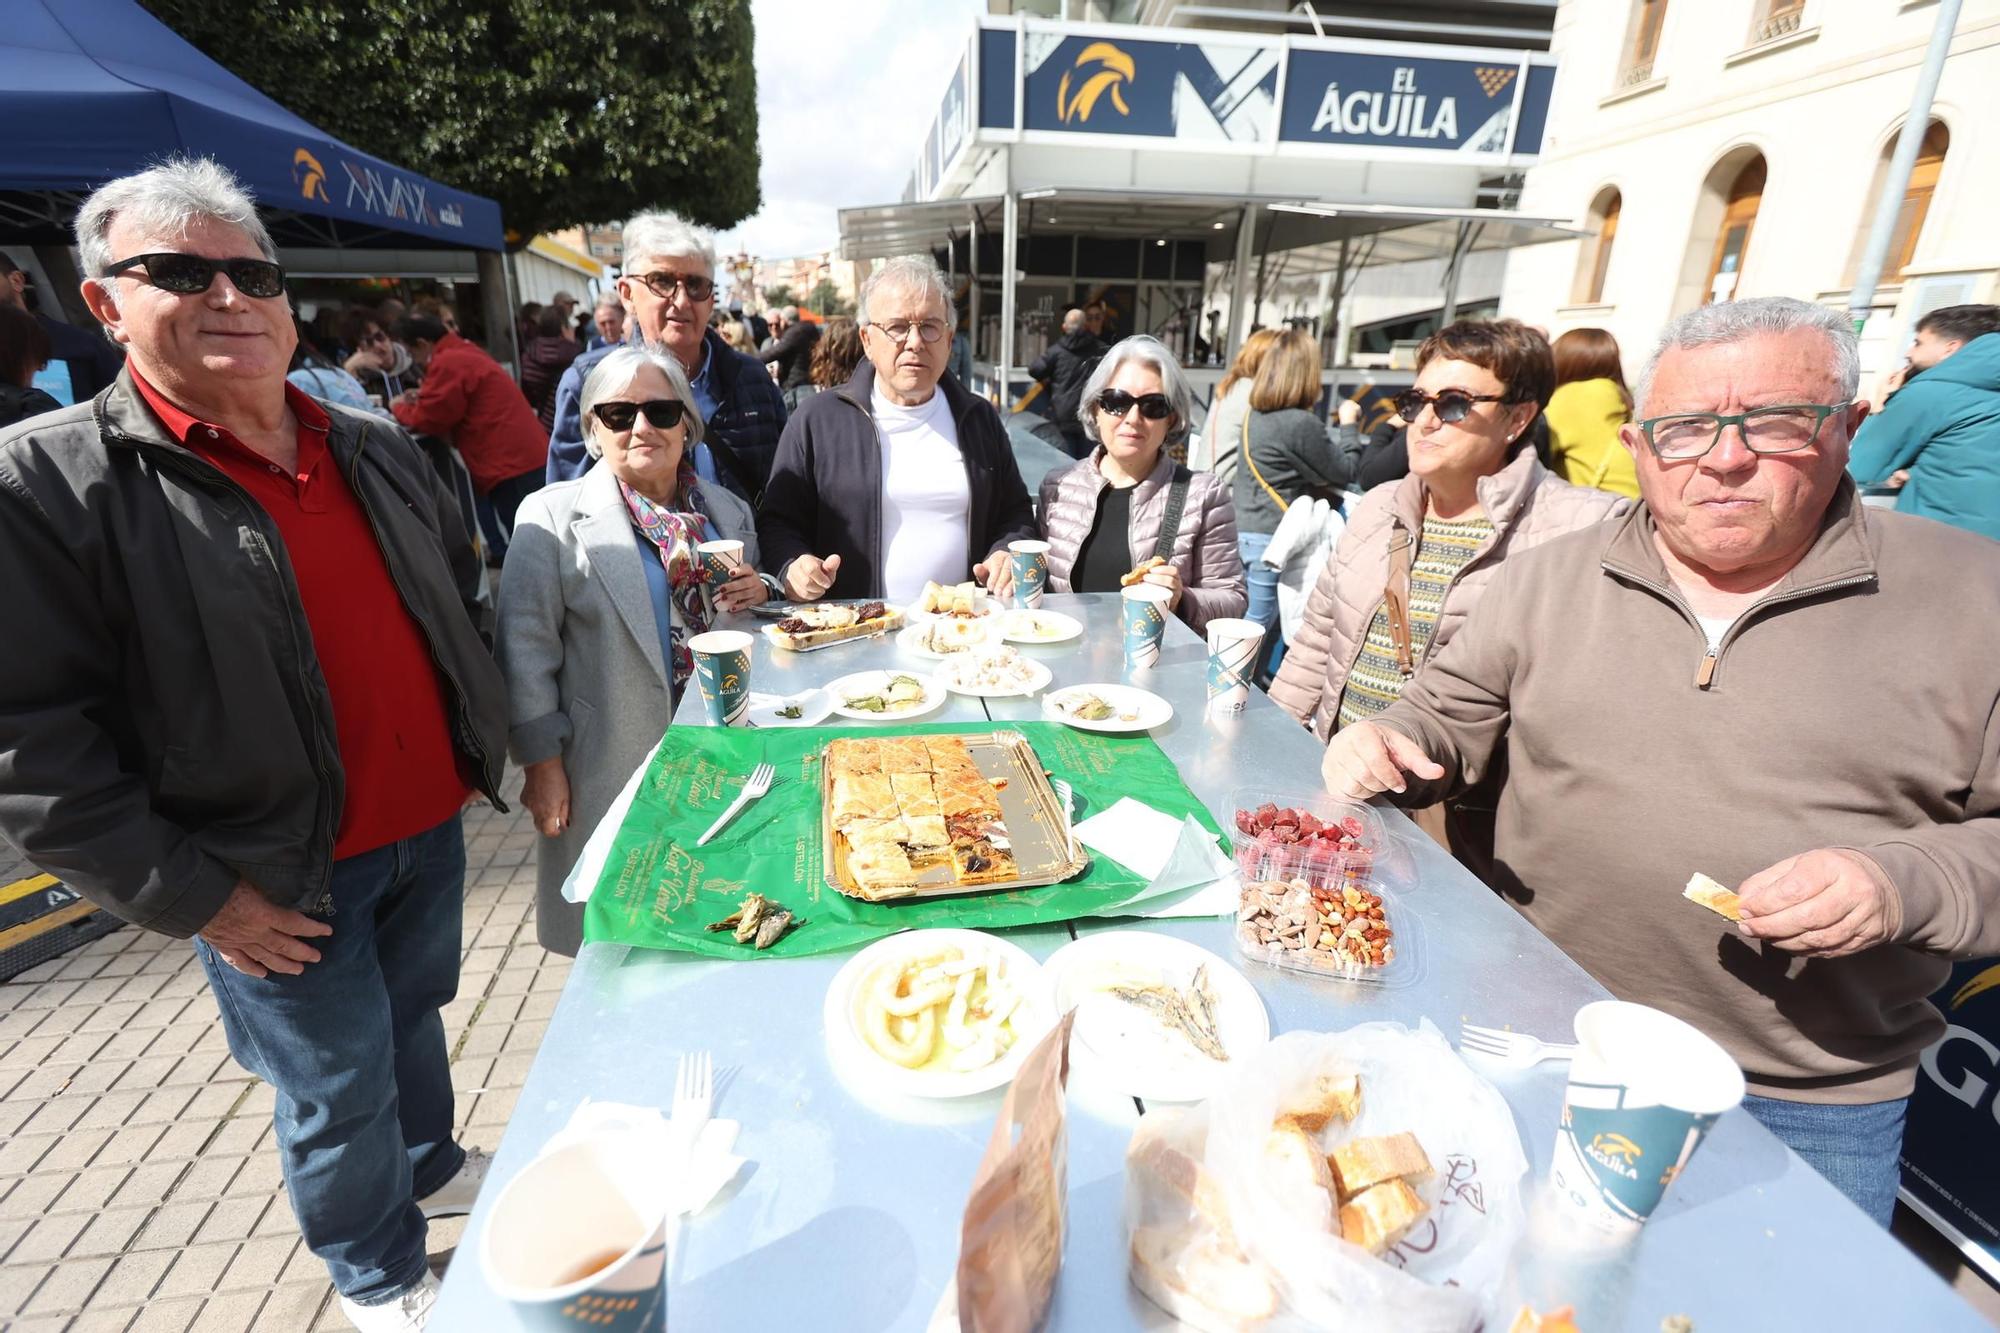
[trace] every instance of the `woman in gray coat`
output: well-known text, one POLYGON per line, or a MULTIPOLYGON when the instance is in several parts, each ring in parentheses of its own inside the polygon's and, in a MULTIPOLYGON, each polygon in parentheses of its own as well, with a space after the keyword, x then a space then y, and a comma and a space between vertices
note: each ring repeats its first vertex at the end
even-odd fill
POLYGON ((581 389, 580 410, 588 453, 601 460, 578 478, 549 486, 523 501, 502 574, 498 604, 497 655, 509 688, 511 757, 526 770, 522 798, 544 839, 538 854, 537 935, 545 949, 573 956, 581 944, 582 907, 562 900, 561 887, 590 833, 666 727, 692 669, 685 639, 706 629, 717 611, 734 611, 766 600, 770 587, 754 569, 758 555, 754 518, 746 504, 724 488, 698 484, 690 459, 703 425, 684 372, 673 356, 625 346, 596 364, 581 389), (723 538, 744 542, 740 572, 720 585, 703 584, 694 544, 723 538))
POLYGON ((1199 634, 1212 618, 1242 616, 1248 599, 1229 487, 1213 474, 1176 465, 1167 448, 1187 437, 1192 399, 1185 377, 1166 346, 1144 335, 1125 338, 1106 353, 1083 390, 1077 416, 1095 447, 1084 460, 1046 476, 1041 485, 1041 525, 1048 542, 1049 589, 1059 592, 1118 592, 1125 575, 1158 556, 1143 578, 1170 591, 1170 607, 1199 634), (1166 517, 1177 508, 1177 517, 1169 529, 1166 517))

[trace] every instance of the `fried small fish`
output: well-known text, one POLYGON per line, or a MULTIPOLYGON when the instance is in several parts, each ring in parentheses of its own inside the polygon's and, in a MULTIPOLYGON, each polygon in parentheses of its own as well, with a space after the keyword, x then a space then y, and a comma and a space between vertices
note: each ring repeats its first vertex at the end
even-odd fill
POLYGON ((1180 1033, 1201 1053, 1218 1061, 1228 1061, 1229 1055, 1220 1038, 1214 1015, 1215 996, 1209 985, 1205 965, 1198 968, 1190 987, 1176 988, 1161 984, 1145 986, 1118 985, 1109 988, 1107 993, 1152 1014, 1170 1029, 1180 1033))

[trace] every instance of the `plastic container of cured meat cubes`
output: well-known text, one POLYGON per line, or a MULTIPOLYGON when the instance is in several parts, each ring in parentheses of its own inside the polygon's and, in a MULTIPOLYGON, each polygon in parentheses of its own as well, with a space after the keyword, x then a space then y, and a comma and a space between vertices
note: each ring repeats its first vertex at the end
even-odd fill
POLYGON ((1316 976, 1393 989, 1414 984, 1423 974, 1424 949, 1419 920, 1403 910, 1375 873, 1384 835, 1379 817, 1370 807, 1319 793, 1240 787, 1235 793, 1230 832, 1243 881, 1235 936, 1239 953, 1249 959, 1316 976))

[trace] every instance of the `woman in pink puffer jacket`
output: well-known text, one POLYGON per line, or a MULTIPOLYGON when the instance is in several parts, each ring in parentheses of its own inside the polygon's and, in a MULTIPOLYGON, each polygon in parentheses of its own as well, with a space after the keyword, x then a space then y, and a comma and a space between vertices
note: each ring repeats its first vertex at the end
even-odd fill
POLYGON ((1145 580, 1170 590, 1170 607, 1199 634, 1212 618, 1241 616, 1248 603, 1247 583, 1238 548, 1234 508, 1228 487, 1209 473, 1195 473, 1175 462, 1168 449, 1187 437, 1193 396, 1175 358, 1160 341, 1143 335, 1126 338, 1107 351, 1084 388, 1078 413, 1087 437, 1098 442, 1088 457, 1043 479, 1040 494, 1040 524, 1048 543, 1049 589, 1056 592, 1119 592, 1123 576, 1156 556, 1165 562, 1148 569, 1145 580), (1170 530, 1163 531, 1168 513, 1178 507, 1179 518, 1170 530))

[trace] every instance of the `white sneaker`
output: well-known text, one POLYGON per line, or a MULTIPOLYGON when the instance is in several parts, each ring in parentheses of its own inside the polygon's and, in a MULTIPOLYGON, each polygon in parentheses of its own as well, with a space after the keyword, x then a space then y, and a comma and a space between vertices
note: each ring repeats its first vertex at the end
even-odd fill
POLYGON ((427 1268, 419 1282, 388 1302, 364 1306, 342 1297, 339 1302, 343 1312, 359 1333, 420 1333, 426 1326, 440 1289, 438 1281, 427 1268))
POLYGON ((491 1156, 482 1149, 467 1147, 461 1168, 437 1190, 416 1201, 425 1219, 464 1215, 471 1211, 491 1165, 491 1156))

